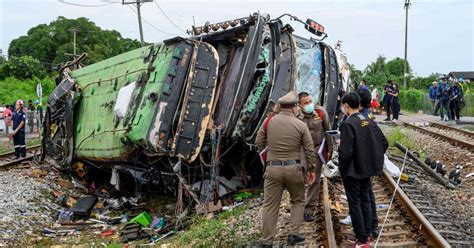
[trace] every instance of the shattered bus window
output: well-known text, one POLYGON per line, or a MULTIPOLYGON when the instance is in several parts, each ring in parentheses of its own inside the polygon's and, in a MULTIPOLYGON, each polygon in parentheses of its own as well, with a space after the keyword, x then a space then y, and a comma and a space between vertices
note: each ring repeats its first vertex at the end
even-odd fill
POLYGON ((296 88, 298 92, 307 92, 312 97, 315 102, 319 102, 321 90, 321 79, 323 71, 323 55, 319 44, 313 41, 302 38, 296 36, 296 46, 297 66, 298 76, 296 82, 296 88))

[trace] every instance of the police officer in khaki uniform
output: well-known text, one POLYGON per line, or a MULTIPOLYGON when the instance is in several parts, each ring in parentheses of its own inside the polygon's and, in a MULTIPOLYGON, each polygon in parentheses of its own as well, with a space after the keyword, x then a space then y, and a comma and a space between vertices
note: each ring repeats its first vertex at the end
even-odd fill
MULTIPOLYGON (((326 111, 323 107, 313 103, 312 98, 307 92, 301 92, 299 95, 299 108, 297 118, 303 121, 308 126, 314 146, 315 153, 317 154, 321 144, 325 135, 325 131, 330 130, 330 127, 328 115, 326 111)), ((305 208, 304 213, 304 221, 314 221, 314 215, 319 197, 319 184, 322 168, 322 162, 318 155, 316 155, 316 161, 315 168, 316 176, 315 183, 309 186, 307 191, 305 208)), ((328 136, 326 140, 328 148, 326 157, 330 159, 332 152, 332 139, 328 136)), ((307 167, 306 162, 303 158, 303 165, 307 167)))
POLYGON ((272 117, 265 129, 263 124, 258 132, 256 139, 256 144, 260 152, 267 146, 267 161, 266 170, 264 176, 264 200, 262 212, 263 216, 262 247, 271 247, 275 233, 283 190, 286 188, 289 192, 291 199, 291 218, 288 239, 288 244, 293 245, 306 240, 298 235, 298 230, 302 223, 303 219, 305 199, 304 190, 304 170, 301 164, 301 150, 303 149, 305 157, 309 165, 308 181, 311 185, 315 179, 314 167, 315 161, 314 147, 309 130, 306 125, 295 117, 297 110, 298 96, 296 92, 292 91, 278 100, 280 107, 280 112, 272 117))

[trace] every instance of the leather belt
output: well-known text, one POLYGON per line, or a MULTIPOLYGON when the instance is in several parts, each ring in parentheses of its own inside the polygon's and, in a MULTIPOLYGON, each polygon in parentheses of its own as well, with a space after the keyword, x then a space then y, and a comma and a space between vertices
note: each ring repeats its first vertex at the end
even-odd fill
POLYGON ((272 166, 288 166, 298 164, 300 164, 300 160, 286 160, 284 161, 269 161, 267 164, 267 165, 272 166))

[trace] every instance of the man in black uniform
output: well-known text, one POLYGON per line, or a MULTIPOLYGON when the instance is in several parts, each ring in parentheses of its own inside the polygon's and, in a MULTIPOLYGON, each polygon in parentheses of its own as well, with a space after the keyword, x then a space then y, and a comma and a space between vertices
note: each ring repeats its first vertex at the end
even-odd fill
POLYGON ((21 157, 26 157, 26 153, 25 132, 25 114, 23 110, 23 102, 22 100, 18 100, 15 105, 15 110, 12 116, 13 126, 13 131, 12 133, 15 151, 15 155, 16 159, 20 158, 21 157))
POLYGON ((372 219, 370 199, 369 195, 370 187, 370 177, 382 174, 383 168, 384 154, 388 146, 388 142, 379 127, 371 120, 365 117, 359 113, 360 97, 355 93, 352 92, 345 95, 341 100, 343 111, 348 117, 340 126, 341 136, 341 142, 339 148, 339 169, 343 182, 347 197, 352 224, 357 240, 355 247, 370 247, 370 240, 368 239, 372 230, 372 219))

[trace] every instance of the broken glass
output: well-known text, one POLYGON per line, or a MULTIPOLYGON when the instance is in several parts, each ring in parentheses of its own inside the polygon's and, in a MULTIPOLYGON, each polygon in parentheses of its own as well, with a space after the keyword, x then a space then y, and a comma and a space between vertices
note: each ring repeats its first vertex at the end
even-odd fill
POLYGON ((295 36, 296 44, 296 58, 297 71, 296 90, 299 92, 305 91, 312 97, 314 102, 319 102, 320 98, 321 86, 321 76, 323 72, 323 68, 322 64, 323 60, 323 56, 322 51, 319 44, 313 41, 309 40, 299 37, 295 36))

